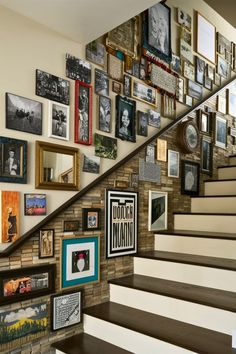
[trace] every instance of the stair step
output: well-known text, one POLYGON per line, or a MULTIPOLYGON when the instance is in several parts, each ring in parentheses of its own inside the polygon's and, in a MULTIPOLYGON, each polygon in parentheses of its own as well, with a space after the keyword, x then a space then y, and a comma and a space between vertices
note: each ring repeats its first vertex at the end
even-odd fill
POLYGON ((163 235, 182 236, 191 237, 204 238, 217 239, 236 240, 236 232, 235 234, 231 233, 211 232, 203 231, 183 230, 174 229, 172 230, 164 230, 157 234, 155 235, 163 235))
POLYGON ((236 164, 236 155, 231 155, 229 156, 229 160, 230 166, 231 164, 234 165, 236 164))
POLYGON ((204 195, 207 196, 230 195, 234 195, 236 190, 236 180, 231 180, 228 179, 224 180, 210 180, 204 181, 204 195))
POLYGON ((229 195, 231 196, 208 196, 192 197, 191 200, 191 212, 196 213, 194 212, 201 213, 236 213, 236 194, 235 196, 229 195))
POLYGON ((93 335, 109 337, 111 341, 124 346, 129 350, 137 354, 150 353, 180 354, 185 353, 218 354, 232 354, 232 341, 232 337, 228 335, 168 318, 143 311, 119 304, 108 302, 85 309, 84 323, 85 331, 92 331, 93 335), (152 345, 151 351, 146 344, 152 345), (152 340, 151 344, 147 340, 152 340), (142 339, 140 340, 140 333, 142 339))
POLYGON ((236 166, 234 165, 230 165, 226 166, 219 166, 218 169, 218 178, 219 180, 230 179, 235 179, 236 177, 236 166))

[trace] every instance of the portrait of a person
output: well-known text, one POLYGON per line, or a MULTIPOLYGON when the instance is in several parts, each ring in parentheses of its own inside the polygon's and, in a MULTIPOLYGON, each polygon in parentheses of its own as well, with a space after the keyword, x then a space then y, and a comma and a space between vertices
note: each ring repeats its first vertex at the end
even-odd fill
POLYGON ((81 91, 80 89, 79 102, 79 128, 80 136, 81 140, 86 141, 88 140, 88 117, 89 103, 88 92, 84 87, 81 91))
POLYGON ((129 139, 131 135, 130 126, 130 118, 128 109, 125 108, 121 113, 120 126, 119 132, 119 136, 124 139, 127 140, 129 139))
POLYGON ((20 161, 16 158, 15 153, 15 149, 13 148, 9 148, 7 158, 5 161, 4 166, 4 172, 6 175, 15 176, 20 174, 20 161))
POLYGON ((17 234, 17 219, 15 214, 14 216, 13 210, 10 206, 7 210, 8 214, 8 229, 7 234, 8 238, 7 242, 12 242, 16 236, 17 234))

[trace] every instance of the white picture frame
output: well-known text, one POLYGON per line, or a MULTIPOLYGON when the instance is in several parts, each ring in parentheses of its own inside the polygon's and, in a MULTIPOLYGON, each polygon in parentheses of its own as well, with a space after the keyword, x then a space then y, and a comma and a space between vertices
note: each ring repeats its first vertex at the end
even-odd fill
POLYGON ((48 136, 54 138, 69 141, 70 119, 70 107, 66 105, 57 102, 49 101, 48 106, 48 136))
POLYGON ((149 197, 148 218, 148 231, 156 231, 165 230, 167 229, 167 225, 168 203, 168 194, 167 192, 157 191, 149 191, 149 197))
POLYGON ((215 146, 220 147, 218 148, 226 149, 227 147, 227 130, 228 132, 227 123, 227 119, 220 116, 221 115, 215 114, 215 146))
POLYGON ((198 12, 197 13, 197 46, 196 50, 198 54, 199 54, 215 65, 216 59, 216 27, 211 23, 202 15, 198 12))
POLYGON ((179 178, 179 153, 178 151, 170 150, 168 148, 168 177, 179 178))

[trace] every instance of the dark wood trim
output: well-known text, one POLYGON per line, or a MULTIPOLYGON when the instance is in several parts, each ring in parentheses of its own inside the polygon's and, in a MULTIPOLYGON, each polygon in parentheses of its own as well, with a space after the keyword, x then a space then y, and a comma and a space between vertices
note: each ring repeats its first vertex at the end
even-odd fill
POLYGON ((226 166, 218 166, 217 169, 230 168, 235 168, 236 166, 236 165, 228 165, 226 166))
POLYGON ((209 232, 203 231, 183 230, 178 230, 174 229, 176 230, 165 230, 156 234, 156 236, 161 235, 177 236, 186 237, 204 238, 215 239, 232 240, 236 240, 236 232, 235 234, 227 233, 209 232))
POLYGON ((233 157, 231 158, 236 157, 236 154, 233 154, 228 156, 229 158, 233 157))
POLYGON ((173 215, 194 215, 211 216, 236 216, 236 213, 223 213, 219 212, 219 213, 216 212, 212 213, 192 212, 174 212, 173 215))
POLYGON ((236 181, 236 179, 219 179, 221 180, 217 179, 212 179, 214 180, 205 180, 204 183, 217 182, 223 182, 232 181, 236 181))
POLYGON ((211 195, 209 196, 192 196, 190 197, 196 199, 198 198, 202 198, 200 199, 205 198, 235 198, 236 196, 236 195, 211 195))

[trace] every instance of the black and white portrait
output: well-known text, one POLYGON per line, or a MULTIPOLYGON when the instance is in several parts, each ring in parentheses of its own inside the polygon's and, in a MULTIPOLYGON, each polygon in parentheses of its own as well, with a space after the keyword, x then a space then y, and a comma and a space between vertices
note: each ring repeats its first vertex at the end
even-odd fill
POLYGON ((87 142, 89 139, 89 88, 85 86, 79 85, 79 118, 78 127, 80 140, 87 142))
POLYGON ((52 137, 64 140, 69 140, 69 106, 64 105, 59 103, 49 102, 49 136, 52 137))
POLYGON ((105 46, 101 43, 95 40, 96 41, 90 42, 90 43, 86 45, 86 59, 94 63, 103 67, 105 66, 106 58, 106 53, 105 46))
POLYGON ((131 77, 125 74, 124 73, 123 82, 123 94, 128 97, 130 97, 131 93, 131 77))
POLYGON ((159 112, 153 110, 149 110, 148 115, 148 125, 158 128, 160 128, 161 122, 161 117, 159 112))
POLYGON ((95 69, 95 93, 101 95, 105 96, 109 96, 109 78, 107 73, 101 70, 97 69, 95 69))
POLYGON ((192 25, 192 21, 191 16, 181 9, 179 7, 177 10, 177 16, 178 24, 182 25, 191 32, 192 25))
POLYGON ((116 95, 116 110, 117 114, 116 119, 116 132, 115 136, 123 140, 134 142, 136 141, 135 128, 135 118, 136 110, 135 112, 136 106, 136 102, 132 100, 130 100, 124 97, 124 98, 118 95, 117 97, 116 95))
POLYGON ((98 123, 99 130, 106 132, 111 132, 111 99, 105 96, 99 96, 99 111, 98 109, 99 115, 99 125, 98 123))
POLYGON ((90 63, 76 57, 69 54, 66 54, 66 76, 71 79, 76 80, 90 84, 91 82, 91 65, 90 63))
POLYGON ((20 176, 22 173, 21 169, 22 151, 21 147, 19 145, 5 144, 4 143, 3 156, 4 167, 4 171, 3 175, 6 176, 20 176))
POLYGON ((42 135, 42 103, 26 98, 16 95, 10 93, 6 93, 6 128, 25 132, 40 135, 42 135))
POLYGON ((90 156, 84 155, 83 167, 83 171, 85 172, 94 173, 98 174, 100 171, 100 157, 94 156, 90 156))
POLYGON ((196 56, 195 67, 195 78, 196 82, 202 85, 203 85, 204 81, 205 65, 205 61, 200 58, 201 57, 196 56))
POLYGON ((147 136, 148 134, 148 114, 144 112, 140 111, 139 110, 137 114, 138 118, 138 129, 137 134, 143 136, 147 136))

